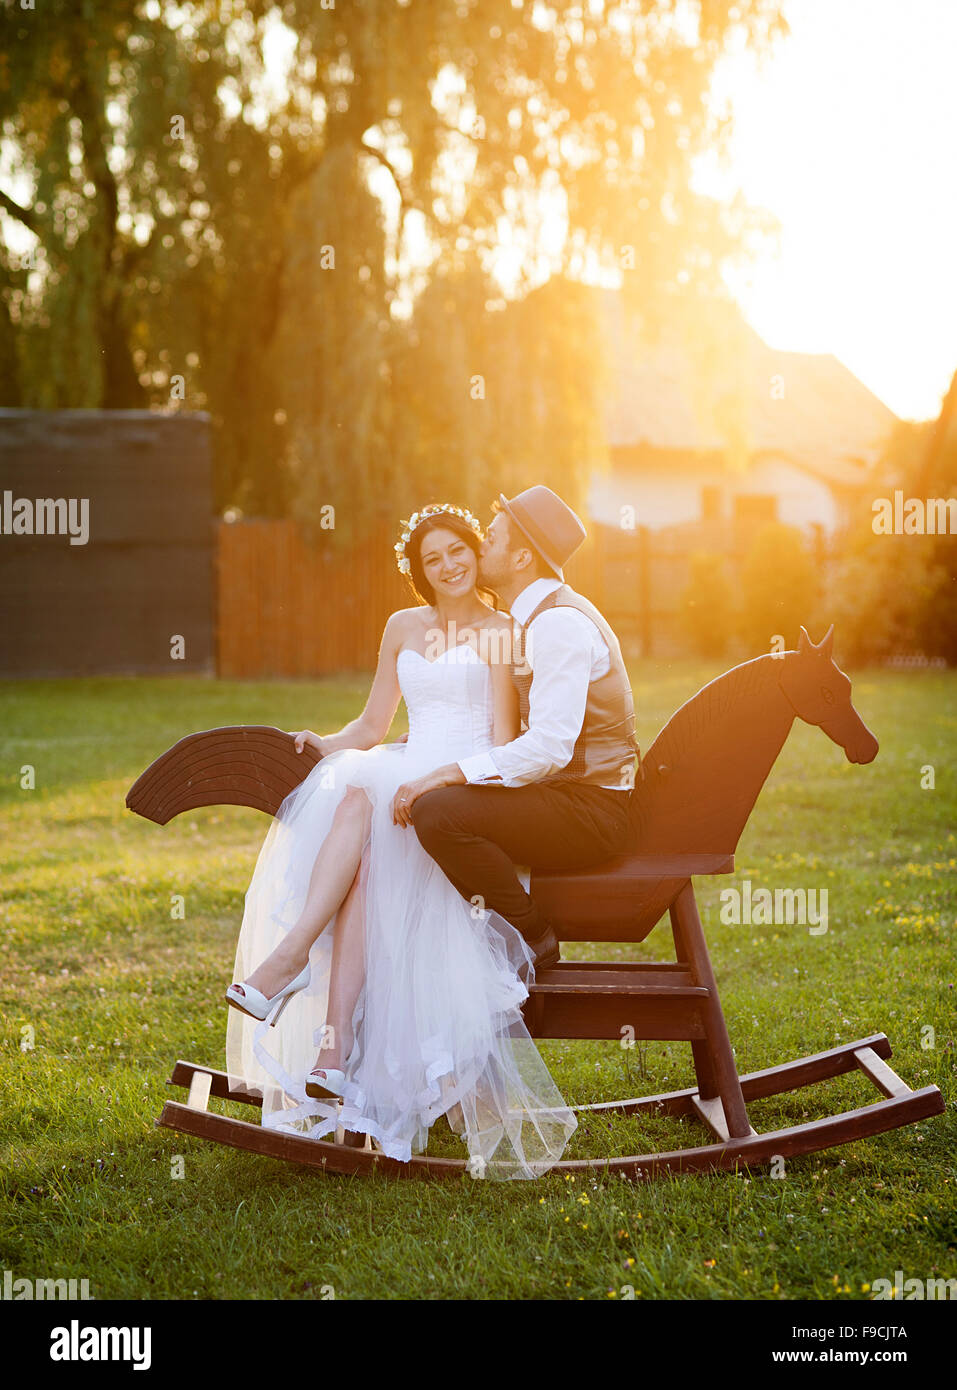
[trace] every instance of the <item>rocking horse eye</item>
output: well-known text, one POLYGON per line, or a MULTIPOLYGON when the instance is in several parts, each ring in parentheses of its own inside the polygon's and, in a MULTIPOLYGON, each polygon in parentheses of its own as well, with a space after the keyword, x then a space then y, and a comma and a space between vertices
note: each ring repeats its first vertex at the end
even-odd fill
POLYGON ((834 702, 834 696, 831 690, 826 687, 822 687, 821 692, 826 703, 831 704, 834 702))

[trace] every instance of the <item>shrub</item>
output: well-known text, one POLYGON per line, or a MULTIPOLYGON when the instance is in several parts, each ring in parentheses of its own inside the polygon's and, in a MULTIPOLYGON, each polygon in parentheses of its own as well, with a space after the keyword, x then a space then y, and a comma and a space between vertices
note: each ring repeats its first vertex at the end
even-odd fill
POLYGON ((788 648, 796 647, 799 627, 803 624, 814 637, 814 627, 820 626, 821 578, 801 532, 797 528, 776 522, 768 522, 755 534, 742 565, 737 630, 748 651, 756 655, 768 650, 774 635, 781 634, 788 648))
POLYGON ((694 551, 690 557, 690 578, 680 597, 679 621, 692 649, 696 654, 707 658, 724 656, 732 634, 734 621, 734 596, 723 555, 707 551, 694 551))

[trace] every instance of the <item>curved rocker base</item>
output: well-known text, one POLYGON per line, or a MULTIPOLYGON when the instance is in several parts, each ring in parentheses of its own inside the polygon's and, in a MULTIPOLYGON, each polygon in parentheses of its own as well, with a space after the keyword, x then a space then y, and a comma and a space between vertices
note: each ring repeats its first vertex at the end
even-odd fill
MULTIPOLYGON (((739 1078, 745 1101, 779 1094, 860 1069, 886 1097, 879 1102, 796 1126, 737 1138, 728 1138, 720 1101, 702 1098, 696 1089, 572 1108, 583 1114, 658 1112, 674 1115, 695 1114, 716 1132, 718 1143, 653 1154, 561 1161, 547 1171, 557 1173, 602 1172, 638 1181, 673 1174, 757 1168, 778 1159, 808 1154, 894 1129, 942 1112, 945 1107, 939 1088, 932 1086, 913 1091, 885 1064, 892 1048, 882 1033, 739 1078)), ((415 1156, 406 1164, 361 1147, 362 1136, 348 1135, 342 1144, 278 1132, 252 1123, 212 1113, 205 1108, 208 1095, 254 1105, 262 1103, 249 1092, 230 1090, 227 1075, 179 1060, 168 1085, 190 1086, 191 1104, 168 1101, 155 1125, 327 1172, 418 1179, 458 1178, 472 1173, 467 1160, 415 1156)))

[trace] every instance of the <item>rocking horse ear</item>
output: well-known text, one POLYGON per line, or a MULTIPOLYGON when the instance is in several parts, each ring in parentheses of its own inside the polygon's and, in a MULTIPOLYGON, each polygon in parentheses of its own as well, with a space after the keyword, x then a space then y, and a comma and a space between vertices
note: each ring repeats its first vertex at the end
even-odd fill
POLYGON ((806 630, 802 625, 799 629, 798 651, 803 654, 812 649, 813 645, 806 630))
POLYGON ((832 652, 834 625, 832 623, 823 639, 818 645, 818 650, 822 653, 824 657, 830 660, 832 652))

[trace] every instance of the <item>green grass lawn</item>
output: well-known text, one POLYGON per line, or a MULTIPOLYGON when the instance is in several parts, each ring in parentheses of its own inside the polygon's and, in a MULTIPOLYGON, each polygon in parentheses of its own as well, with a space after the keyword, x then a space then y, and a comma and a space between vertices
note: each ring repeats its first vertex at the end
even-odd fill
MULTIPOLYGON (((154 757, 187 732, 235 722, 330 731, 358 712, 368 686, 364 676, 301 684, 115 679, 0 684, 0 975, 2 1110, 0 1117, 0 1265, 19 1277, 88 1279, 95 1298, 323 1298, 474 1299, 649 1299, 864 1299, 875 1279, 957 1277, 957 1171, 954 1069, 957 674, 860 672, 854 703, 882 743, 875 764, 854 768, 820 731, 796 724, 745 831, 734 877, 698 880, 698 896, 740 1071, 753 1070, 883 1030, 894 1045, 892 1064, 912 1087, 937 1083, 949 1104, 944 1116, 788 1164, 784 1177, 717 1175, 632 1184, 620 1179, 547 1177, 535 1183, 409 1183, 329 1176, 153 1128, 176 1057, 224 1066, 227 985, 248 882, 268 821, 241 808, 206 808, 160 828, 124 810, 125 790, 154 757), (723 925, 718 893, 746 879, 758 886, 828 889, 828 931, 814 936, 802 925, 723 925), (186 897, 185 921, 170 917, 173 894, 186 897), (35 789, 19 786, 23 766, 35 767, 35 789), (935 768, 936 790, 920 787, 925 765, 935 768)), ((544 1042, 541 1049, 566 1099, 581 1103, 692 1085, 688 1045, 544 1042)), ((707 1141, 691 1122, 621 1118, 583 1121, 566 1156, 643 1152, 707 1141)), ((646 663, 632 670, 643 748, 678 705, 718 671, 699 665, 646 663)), ((764 1130, 879 1098, 857 1075, 752 1106, 752 1121, 764 1130)), ((568 948, 579 957, 671 958, 670 932, 660 926, 642 946, 568 948)), ((435 1126, 431 1153, 462 1153, 446 1126, 435 1126)))

